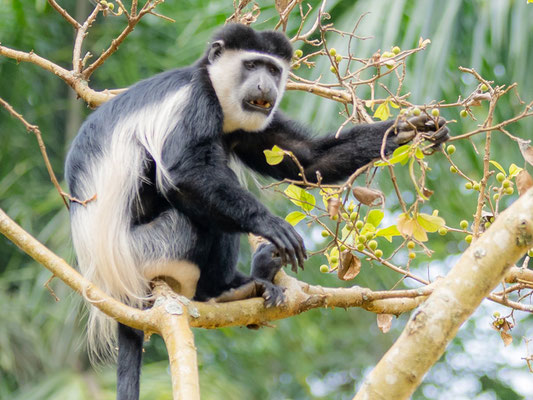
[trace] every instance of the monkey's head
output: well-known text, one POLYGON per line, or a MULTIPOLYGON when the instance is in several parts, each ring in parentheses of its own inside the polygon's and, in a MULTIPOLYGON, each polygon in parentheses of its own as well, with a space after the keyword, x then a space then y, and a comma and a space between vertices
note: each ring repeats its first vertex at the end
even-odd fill
POLYGON ((270 121, 283 95, 289 70, 289 65, 292 55, 292 47, 286 36, 278 32, 270 31, 258 32, 246 26, 238 24, 230 24, 221 29, 214 37, 207 51, 207 67, 210 79, 222 108, 224 119, 223 132, 229 132, 240 129, 247 131, 257 131, 265 128, 270 121))

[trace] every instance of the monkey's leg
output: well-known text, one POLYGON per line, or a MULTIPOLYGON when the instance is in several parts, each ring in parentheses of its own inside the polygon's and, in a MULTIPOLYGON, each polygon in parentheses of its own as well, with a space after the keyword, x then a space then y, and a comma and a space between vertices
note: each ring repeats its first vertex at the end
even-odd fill
POLYGON ((118 326, 118 345, 119 347, 117 365, 117 400, 131 400, 139 398, 139 390, 144 332, 119 323, 118 326))

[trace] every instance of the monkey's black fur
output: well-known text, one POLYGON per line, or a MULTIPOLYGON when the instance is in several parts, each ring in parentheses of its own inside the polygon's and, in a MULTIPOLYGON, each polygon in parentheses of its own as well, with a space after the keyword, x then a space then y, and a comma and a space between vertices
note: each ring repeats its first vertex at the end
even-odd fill
MULTIPOLYGON (((159 104, 162 99, 188 85, 190 90, 178 120, 167 122, 173 126, 162 148, 162 162, 171 177, 160 185, 156 184, 156 161, 140 146, 144 161, 137 197, 131 192, 129 207, 131 237, 140 252, 154 257, 158 250, 151 233, 163 233, 169 242, 167 252, 156 256, 168 259, 184 259, 198 266, 200 273, 194 299, 203 300, 219 296, 223 292, 255 282, 263 293, 267 305, 278 304, 283 298, 282 290, 270 283, 282 264, 303 265, 305 253, 302 239, 288 223, 272 214, 251 194, 240 186, 235 174, 227 164, 233 155, 258 173, 278 179, 299 179, 299 170, 289 156, 276 166, 267 164, 263 151, 276 145, 285 150, 292 151, 304 168, 307 179, 316 183, 318 170, 325 184, 341 180, 380 155, 384 134, 393 125, 392 121, 357 125, 342 132, 340 136, 312 137, 306 128, 290 120, 274 109, 271 121, 260 131, 251 132, 240 130, 223 133, 224 115, 207 68, 222 52, 228 50, 254 51, 289 62, 292 56, 291 45, 284 35, 274 32, 258 32, 241 25, 228 25, 215 34, 212 42, 223 41, 223 49, 213 46, 194 66, 166 72, 140 82, 97 109, 84 123, 72 146, 66 165, 66 176, 72 195, 77 198, 84 199, 83 183, 98 162, 107 156, 105 150, 111 146, 112 135, 119 118, 128 118, 151 104, 159 104), (267 238, 273 245, 261 246, 254 256, 251 278, 236 270, 240 233, 252 233, 267 238), (176 238, 187 236, 187 247, 176 238)), ((143 334, 139 331, 119 324, 118 388, 117 399, 132 400, 138 398, 143 334)), ((390 132, 385 149, 388 154, 398 146, 395 134, 390 132)), ((446 140, 447 129, 439 131, 438 141, 446 140)), ((72 203, 73 218, 83 205, 72 203)), ((421 125, 422 130, 432 130, 436 127, 421 125)))

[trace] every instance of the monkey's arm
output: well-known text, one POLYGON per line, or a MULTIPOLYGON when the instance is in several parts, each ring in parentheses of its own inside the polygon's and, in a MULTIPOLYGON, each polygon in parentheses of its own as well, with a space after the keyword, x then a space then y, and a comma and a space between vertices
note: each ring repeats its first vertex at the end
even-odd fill
MULTIPOLYGON (((287 178, 296 180, 301 179, 297 165, 287 156, 281 163, 273 166, 267 163, 263 151, 270 149, 275 145, 283 149, 292 151, 304 169, 307 180, 317 182, 317 170, 322 178, 322 183, 333 183, 346 178, 358 168, 379 157, 385 133, 389 130, 384 154, 389 154, 403 141, 410 139, 415 135, 410 124, 402 123, 397 130, 402 133, 397 136, 392 127, 395 121, 387 121, 370 124, 359 124, 344 130, 337 139, 332 135, 320 138, 313 138, 304 127, 278 113, 266 130, 257 133, 235 132, 225 137, 228 144, 243 162, 259 173, 279 179, 287 178)), ((409 121, 421 131, 436 131, 433 122, 424 117, 416 117, 409 121)), ((435 143, 440 143, 448 138, 448 131, 446 127, 442 127, 433 135, 435 143)), ((441 118, 440 126, 446 122, 441 118)))
POLYGON ((204 140, 203 143, 192 140, 186 141, 176 135, 168 140, 163 155, 163 163, 167 166, 171 182, 166 182, 162 188, 165 197, 179 210, 189 217, 199 226, 209 229, 218 229, 230 232, 243 232, 252 233, 264 237, 276 246, 284 264, 292 263, 294 270, 298 264, 303 268, 305 253, 304 242, 291 225, 282 219, 275 216, 249 192, 241 188, 234 173, 226 164, 226 156, 221 142, 212 140, 204 140))

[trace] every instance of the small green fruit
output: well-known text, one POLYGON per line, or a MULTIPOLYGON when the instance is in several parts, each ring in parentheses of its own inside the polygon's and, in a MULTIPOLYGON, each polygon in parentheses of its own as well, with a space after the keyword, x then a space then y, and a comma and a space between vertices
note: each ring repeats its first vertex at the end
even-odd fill
POLYGON ((472 235, 467 235, 465 238, 465 240, 469 245, 472 241, 473 237, 472 235))
POLYGON ((392 53, 394 53, 394 55, 398 55, 399 54, 401 50, 400 47, 396 46, 395 45, 392 49, 392 53))
POLYGON ((511 184, 510 180, 507 179, 503 181, 502 184, 503 188, 507 188, 511 186, 511 184))
POLYGON ((487 221, 484 225, 485 229, 488 229, 491 225, 491 223, 487 221))
POLYGON ((338 262, 338 257, 336 256, 331 256, 330 258, 330 262, 333 264, 337 264, 338 262))
POLYGON ((348 211, 351 212, 353 212, 355 208, 355 204, 354 203, 350 203, 348 207, 348 211))
POLYGON ((431 115, 434 117, 438 117, 440 114, 439 109, 435 108, 431 110, 431 115))
POLYGON ((468 112, 464 109, 462 111, 461 109, 460 115, 462 118, 466 118, 468 116, 468 112))
POLYGON ((329 51, 329 54, 333 57, 335 57, 337 53, 335 48, 331 48, 329 51))
POLYGON ((365 249, 365 248, 364 244, 358 244, 356 247, 357 250, 361 252, 365 249))
POLYGON ((374 233, 370 232, 367 232, 365 235, 366 239, 369 240, 373 238, 374 237, 374 233))
POLYGON ((508 195, 512 195, 514 193, 514 189, 513 187, 509 187, 505 189, 505 193, 508 195))
POLYGON ((321 233, 322 237, 327 237, 329 236, 329 232, 327 230, 323 230, 321 233))
POLYGON ((356 220, 358 216, 358 213, 356 212, 352 212, 350 215, 350 219, 352 222, 356 220))
POLYGON ((458 171, 456 167, 452 166, 450 166, 450 172, 453 173, 457 173, 458 171))
POLYGON ((488 90, 488 86, 486 84, 482 84, 481 86, 481 90, 483 91, 487 91, 488 90))
POLYGON ((361 244, 365 243, 367 240, 366 236, 365 235, 361 235, 357 237, 357 241, 361 244))
POLYGON ((340 247, 340 251, 342 252, 346 250, 347 249, 345 245, 341 245, 340 247))
POLYGON ((362 229, 364 225, 363 221, 360 221, 360 220, 356 222, 355 227, 359 230, 361 230, 362 229))
POLYGON ((375 240, 370 240, 368 243, 369 248, 373 250, 376 250, 378 246, 378 242, 375 240))
POLYGON ((409 254, 409 258, 411 259, 415 259, 416 257, 416 253, 410 252, 409 254))
POLYGON ((527 254, 529 257, 533 257, 533 249, 530 249, 527 254))
POLYGON ((498 193, 497 193, 493 195, 493 200, 496 201, 500 198, 500 194, 498 193))
POLYGON ((448 230, 444 227, 442 227, 438 229, 438 233, 442 236, 446 235, 448 232, 448 230))
POLYGON ((496 310, 493 314, 493 317, 496 318, 500 318, 501 314, 498 312, 496 310))
POLYGON ((294 57, 299 58, 301 58, 303 55, 303 51, 299 49, 297 49, 296 51, 295 49, 294 56, 294 57))
POLYGON ((337 71, 336 67, 332 65, 330 68, 330 70, 332 73, 336 73, 337 71))
POLYGON ((338 220, 338 214, 335 214, 330 218, 335 221, 338 220))
POLYGON ((463 229, 466 229, 468 226, 468 221, 464 220, 463 219, 460 223, 460 227, 463 229))
POLYGON ((292 66, 293 71, 294 70, 298 70, 301 66, 301 64, 299 63, 292 66))
POLYGON ((340 55, 336 55, 335 60, 338 64, 339 63, 342 61, 342 56, 340 55))
POLYGON ((320 271, 321 273, 325 273, 329 272, 329 267, 326 265, 324 264, 320 266, 320 271))
POLYGON ((454 154, 456 150, 456 147, 453 145, 449 145, 447 148, 447 153, 450 155, 454 154))
POLYGON ((112 3, 108 3, 108 7, 110 10, 114 10, 114 4, 112 3))
POLYGON ((420 108, 416 107, 412 110, 413 115, 415 116, 419 116, 421 113, 421 112, 420 108))
POLYGON ((497 181, 501 183, 502 182, 505 180, 505 174, 504 174, 501 172, 499 172, 496 176, 497 181))
POLYGON ((464 185, 467 190, 471 190, 473 188, 473 184, 470 182, 466 182, 465 185, 464 185))
POLYGON ((343 219, 347 220, 349 217, 350 216, 346 213, 342 213, 341 215, 343 219))
POLYGON ((377 258, 381 258, 383 255, 383 251, 379 249, 375 250, 375 255, 377 258))
POLYGON ((415 248, 416 244, 414 241, 408 241, 407 244, 407 248, 411 250, 415 248))
POLYGON ((475 184, 474 182, 473 188, 474 190, 479 191, 480 189, 480 184, 476 182, 475 184))

